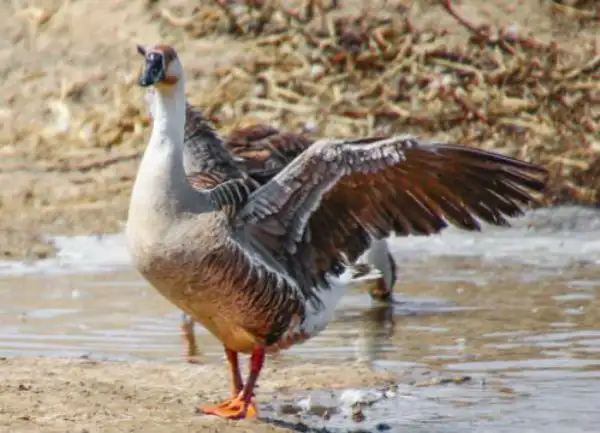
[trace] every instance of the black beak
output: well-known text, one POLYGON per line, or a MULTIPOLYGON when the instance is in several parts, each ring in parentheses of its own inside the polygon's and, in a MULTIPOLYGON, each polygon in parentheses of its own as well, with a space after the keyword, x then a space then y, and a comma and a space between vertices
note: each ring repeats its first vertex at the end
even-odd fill
POLYGON ((159 82, 165 78, 165 73, 164 60, 161 54, 155 52, 151 52, 144 55, 145 61, 144 65, 140 78, 139 76, 138 84, 142 87, 149 87, 159 82))

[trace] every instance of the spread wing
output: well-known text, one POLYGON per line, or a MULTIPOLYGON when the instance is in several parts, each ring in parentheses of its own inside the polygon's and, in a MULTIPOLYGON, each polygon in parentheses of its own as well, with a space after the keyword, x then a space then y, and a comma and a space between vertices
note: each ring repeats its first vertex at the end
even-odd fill
POLYGON ((422 141, 410 136, 398 136, 387 139, 329 140, 317 141, 265 184, 249 195, 247 203, 235 214, 234 224, 250 233, 282 264, 299 283, 306 296, 314 300, 317 290, 328 287, 324 276, 330 272, 339 273, 348 259, 353 261, 368 248, 372 240, 386 237, 392 233, 400 235, 426 235, 439 232, 450 223, 466 230, 480 230, 478 219, 497 225, 509 225, 505 217, 522 214, 521 205, 535 201, 531 193, 543 191, 548 173, 543 168, 494 153, 458 145, 422 141))

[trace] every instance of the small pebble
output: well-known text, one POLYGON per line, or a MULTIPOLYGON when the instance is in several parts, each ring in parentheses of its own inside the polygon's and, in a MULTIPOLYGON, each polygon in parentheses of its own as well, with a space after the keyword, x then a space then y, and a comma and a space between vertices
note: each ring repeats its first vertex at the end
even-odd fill
POLYGON ((359 423, 359 422, 363 422, 366 418, 366 417, 363 412, 361 407, 357 406, 356 406, 352 408, 352 413, 351 417, 353 421, 359 423))
POLYGON ((305 424, 301 422, 299 422, 294 425, 293 430, 299 432, 303 433, 309 431, 309 427, 305 424))

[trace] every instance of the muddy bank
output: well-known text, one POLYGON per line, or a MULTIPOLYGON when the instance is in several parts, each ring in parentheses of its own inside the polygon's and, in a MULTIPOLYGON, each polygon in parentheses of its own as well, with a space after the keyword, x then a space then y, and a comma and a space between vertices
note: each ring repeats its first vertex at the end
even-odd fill
MULTIPOLYGON (((0 361, 0 430, 13 433, 34 431, 55 432, 164 432, 183 431, 206 432, 230 431, 249 432, 290 432, 288 428, 275 427, 271 422, 257 421, 229 422, 196 414, 195 407, 205 402, 225 397, 228 387, 225 364, 188 365, 181 363, 166 364, 155 362, 110 362, 85 359, 25 358, 5 358, 0 361)), ((395 383, 400 380, 406 382, 422 376, 414 372, 407 372, 406 376, 376 371, 351 363, 333 366, 310 363, 292 366, 283 366, 273 359, 266 367, 260 383, 259 400, 261 407, 261 416, 294 426, 301 418, 282 414, 278 402, 287 397, 303 398, 313 390, 328 389, 376 387, 395 383)))

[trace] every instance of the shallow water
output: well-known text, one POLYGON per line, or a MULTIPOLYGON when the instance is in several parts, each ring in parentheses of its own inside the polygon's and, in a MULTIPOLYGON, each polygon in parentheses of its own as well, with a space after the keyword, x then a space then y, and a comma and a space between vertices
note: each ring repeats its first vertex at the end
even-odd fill
MULTIPOLYGON (((316 391, 304 394, 307 400, 291 394, 284 404, 268 406, 265 413, 280 421, 295 417, 281 413, 302 413, 302 420, 311 426, 372 431, 425 431, 429 432, 472 431, 499 432, 517 431, 574 432, 597 431, 600 417, 600 211, 573 208, 534 211, 508 229, 490 228, 481 233, 471 234, 449 229, 439 237, 391 240, 391 246, 399 266, 400 282, 396 289, 398 303, 392 307, 374 306, 365 293, 355 292, 344 298, 332 323, 322 335, 279 356, 292 363, 304 360, 357 360, 390 369, 426 368, 438 375, 471 377, 463 383, 437 383, 405 384, 385 390, 316 391), (350 404, 371 401, 371 406, 363 411, 366 419, 358 424, 348 420, 350 404), (331 416, 327 422, 322 419, 324 410, 331 416)), ((0 356, 27 355, 93 356, 103 358, 181 360, 183 351, 179 330, 180 314, 142 281, 130 266, 121 235, 100 238, 57 239, 61 254, 55 259, 32 263, 0 263, 0 356)), ((198 326, 196 330, 203 360, 222 359, 222 350, 218 342, 198 326)))

